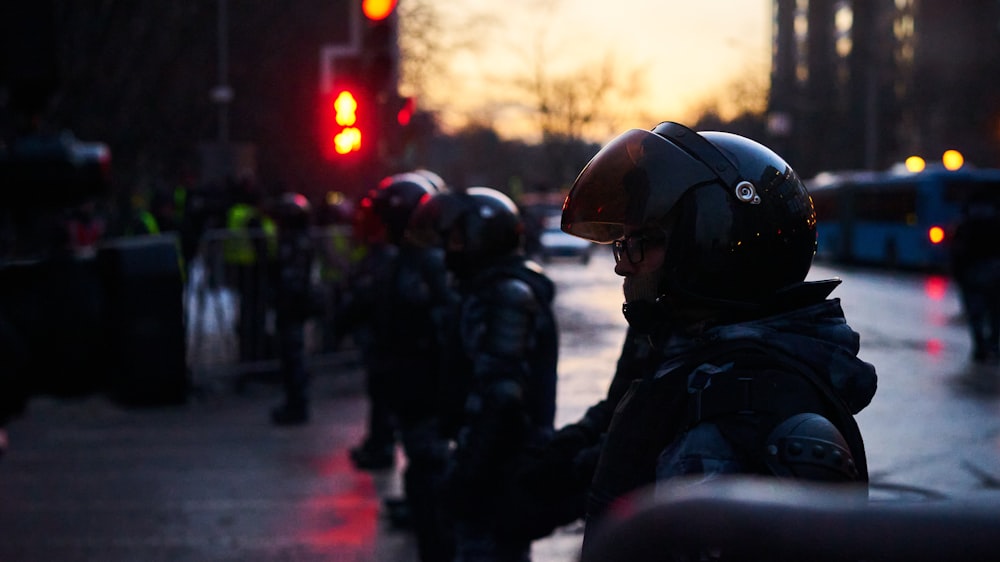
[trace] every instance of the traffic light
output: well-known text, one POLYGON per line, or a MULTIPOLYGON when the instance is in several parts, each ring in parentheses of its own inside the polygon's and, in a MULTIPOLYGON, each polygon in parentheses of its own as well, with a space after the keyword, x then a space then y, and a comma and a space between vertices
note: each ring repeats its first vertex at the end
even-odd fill
POLYGON ((333 141, 334 149, 337 154, 347 154, 361 150, 362 133, 357 126, 357 101, 353 93, 347 89, 338 92, 333 102, 335 116, 334 120, 337 126, 333 132, 334 136, 333 141))
POLYGON ((364 109, 364 102, 358 90, 344 87, 339 87, 322 96, 320 136, 324 157, 331 160, 345 161, 349 159, 356 159, 366 146, 366 132, 359 117, 364 109))
POLYGON ((397 2, 396 0, 363 0, 362 5, 362 10, 366 18, 372 21, 381 21, 387 18, 394 12, 397 2))
POLYGON ((339 60, 334 78, 330 88, 321 95, 320 128, 320 135, 323 154, 327 159, 343 163, 357 163, 365 159, 373 151, 373 143, 377 135, 374 131, 377 119, 376 106, 367 87, 357 59, 345 57, 339 60))
POLYGON ((404 127, 409 125, 416 110, 416 100, 412 97, 401 98, 402 101, 401 106, 397 111, 396 120, 399 126, 404 127))
POLYGON ((404 110, 398 91, 399 63, 397 0, 363 0, 359 42, 356 47, 342 50, 328 59, 329 71, 321 85, 320 142, 325 158, 337 164, 339 168, 376 168, 387 165, 393 160, 401 121, 407 121, 412 110, 404 110))
POLYGON ((399 77, 398 17, 395 0, 364 0, 362 7, 366 18, 361 45, 361 54, 363 61, 364 74, 372 93, 379 98, 396 94, 399 77))

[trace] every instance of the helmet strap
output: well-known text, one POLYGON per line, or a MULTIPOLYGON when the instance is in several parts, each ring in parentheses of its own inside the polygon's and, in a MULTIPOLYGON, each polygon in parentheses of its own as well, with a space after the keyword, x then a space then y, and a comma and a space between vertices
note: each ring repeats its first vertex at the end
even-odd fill
POLYGON ((622 310, 624 316, 630 326, 634 328, 639 332, 649 334, 659 331, 660 327, 667 322, 667 317, 665 308, 661 303, 661 298, 655 301, 639 300, 623 303, 622 310))

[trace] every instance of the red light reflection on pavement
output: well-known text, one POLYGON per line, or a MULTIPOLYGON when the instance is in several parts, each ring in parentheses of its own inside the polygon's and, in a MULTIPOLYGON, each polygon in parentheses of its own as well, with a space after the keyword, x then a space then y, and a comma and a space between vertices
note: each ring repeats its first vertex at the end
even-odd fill
POLYGON ((376 539, 380 501, 372 475, 367 472, 354 469, 343 451, 337 451, 319 462, 319 471, 325 479, 329 479, 334 490, 329 494, 325 488, 322 494, 308 499, 303 505, 304 513, 301 527, 297 532, 303 542, 318 548, 355 548, 361 551, 374 551, 376 539))
POLYGON ((929 339, 925 344, 925 349, 928 354, 933 355, 937 355, 941 353, 944 349, 944 345, 941 340, 935 339, 929 339))
POLYGON ((924 287, 924 291, 928 298, 935 301, 940 301, 945 297, 948 287, 948 280, 943 276, 929 276, 926 280, 924 287))

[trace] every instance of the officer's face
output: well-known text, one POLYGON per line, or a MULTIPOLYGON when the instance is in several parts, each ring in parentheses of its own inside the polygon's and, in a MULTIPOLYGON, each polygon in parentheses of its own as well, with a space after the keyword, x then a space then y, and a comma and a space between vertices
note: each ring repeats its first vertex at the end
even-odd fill
POLYGON ((624 277, 623 288, 626 303, 641 300, 654 301, 659 295, 658 287, 666 250, 666 239, 662 231, 648 231, 634 230, 612 244, 616 262, 615 273, 624 277))

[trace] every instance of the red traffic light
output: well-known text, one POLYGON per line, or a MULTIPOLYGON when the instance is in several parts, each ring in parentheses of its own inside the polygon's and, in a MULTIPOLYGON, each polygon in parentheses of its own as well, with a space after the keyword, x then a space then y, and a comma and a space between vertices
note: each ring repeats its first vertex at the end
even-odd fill
POLYGON ((402 126, 408 126, 416 109, 416 105, 415 98, 411 97, 406 97, 403 101, 402 105, 397 113, 397 123, 402 126))
POLYGON ((397 0, 363 0, 362 5, 362 9, 365 17, 372 21, 380 21, 385 19, 391 15, 397 4, 397 0))
POLYGON ((327 158, 335 158, 361 152, 363 147, 364 112, 368 109, 364 105, 364 98, 351 89, 343 88, 332 92, 323 103, 321 135, 323 139, 324 151, 327 158))
POLYGON ((339 154, 347 154, 361 149, 361 130, 356 127, 358 103, 351 91, 343 90, 337 96, 334 101, 335 121, 339 129, 334 131, 334 150, 339 154))

